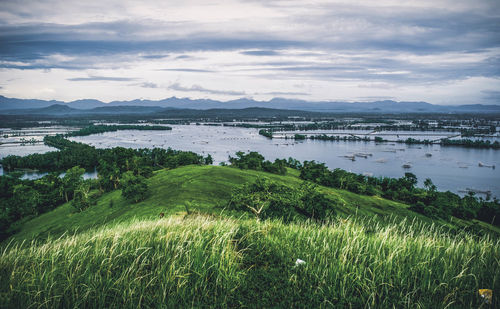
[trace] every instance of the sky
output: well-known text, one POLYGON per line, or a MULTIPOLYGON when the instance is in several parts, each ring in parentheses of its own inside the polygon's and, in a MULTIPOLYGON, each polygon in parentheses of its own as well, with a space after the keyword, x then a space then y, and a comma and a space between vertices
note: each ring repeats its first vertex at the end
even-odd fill
POLYGON ((21 98, 53 99, 67 101, 89 98, 105 101, 176 97, 203 98, 227 101, 240 98, 267 100, 276 97, 314 101, 375 101, 379 100, 418 101, 447 105, 472 104, 500 104, 500 0, 439 0, 399 1, 313 0, 304 1, 258 0, 210 1, 142 1, 120 0, 93 1, 51 0, 0 0, 0 96, 21 98))

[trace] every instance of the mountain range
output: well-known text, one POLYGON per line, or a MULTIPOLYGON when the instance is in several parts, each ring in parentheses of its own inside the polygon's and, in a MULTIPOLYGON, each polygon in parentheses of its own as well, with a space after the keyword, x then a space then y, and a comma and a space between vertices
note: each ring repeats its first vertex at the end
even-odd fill
POLYGON ((91 113, 100 114, 114 113, 125 114, 145 114, 159 112, 165 108, 174 109, 195 109, 199 110, 226 109, 266 108, 273 109, 334 113, 500 113, 500 105, 484 105, 480 104, 462 105, 436 105, 425 102, 399 102, 390 100, 367 102, 352 102, 309 101, 279 98, 275 98, 268 101, 260 101, 244 98, 228 101, 221 101, 205 99, 193 99, 172 97, 160 100, 146 100, 114 101, 107 103, 93 99, 85 99, 68 102, 52 100, 24 99, 9 98, 0 95, 0 114, 87 114, 91 113))

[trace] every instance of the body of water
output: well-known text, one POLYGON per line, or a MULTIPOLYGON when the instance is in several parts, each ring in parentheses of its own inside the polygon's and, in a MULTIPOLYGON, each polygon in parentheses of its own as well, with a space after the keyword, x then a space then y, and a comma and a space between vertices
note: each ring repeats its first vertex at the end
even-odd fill
POLYGON ((357 173, 361 173, 372 176, 402 177, 405 172, 415 173, 421 185, 425 178, 431 178, 440 190, 458 192, 467 188, 481 190, 490 190, 494 196, 500 197, 500 151, 491 149, 476 149, 450 146, 444 147, 437 145, 409 145, 397 143, 351 142, 322 141, 312 140, 296 141, 288 139, 268 139, 258 134, 258 129, 254 129, 197 125, 172 125, 172 131, 136 131, 132 130, 112 132, 69 139, 89 144, 100 148, 111 147, 149 148, 156 147, 191 151, 204 155, 211 154, 216 164, 228 160, 228 156, 233 156, 238 151, 257 151, 270 160, 292 157, 301 161, 312 160, 325 163, 331 169, 340 168, 357 173), (486 165, 494 165, 499 168, 479 167, 480 162, 486 165))

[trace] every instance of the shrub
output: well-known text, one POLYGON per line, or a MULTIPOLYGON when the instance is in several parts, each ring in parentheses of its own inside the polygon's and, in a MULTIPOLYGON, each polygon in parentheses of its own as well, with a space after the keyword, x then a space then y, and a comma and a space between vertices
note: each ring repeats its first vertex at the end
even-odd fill
POLYGON ((304 182, 299 189, 284 186, 265 178, 259 178, 255 182, 246 184, 235 189, 228 204, 229 208, 236 210, 241 210, 253 213, 257 219, 280 218, 287 222, 292 221, 300 217, 318 220, 322 220, 333 213, 332 202, 317 190, 315 184, 304 182))

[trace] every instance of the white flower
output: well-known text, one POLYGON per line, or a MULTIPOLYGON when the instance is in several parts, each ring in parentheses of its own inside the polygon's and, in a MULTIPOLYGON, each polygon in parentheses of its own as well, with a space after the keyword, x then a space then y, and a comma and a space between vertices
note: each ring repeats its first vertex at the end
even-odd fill
POLYGON ((303 260, 299 259, 297 259, 295 263, 295 267, 296 267, 298 266, 307 263, 303 260))

